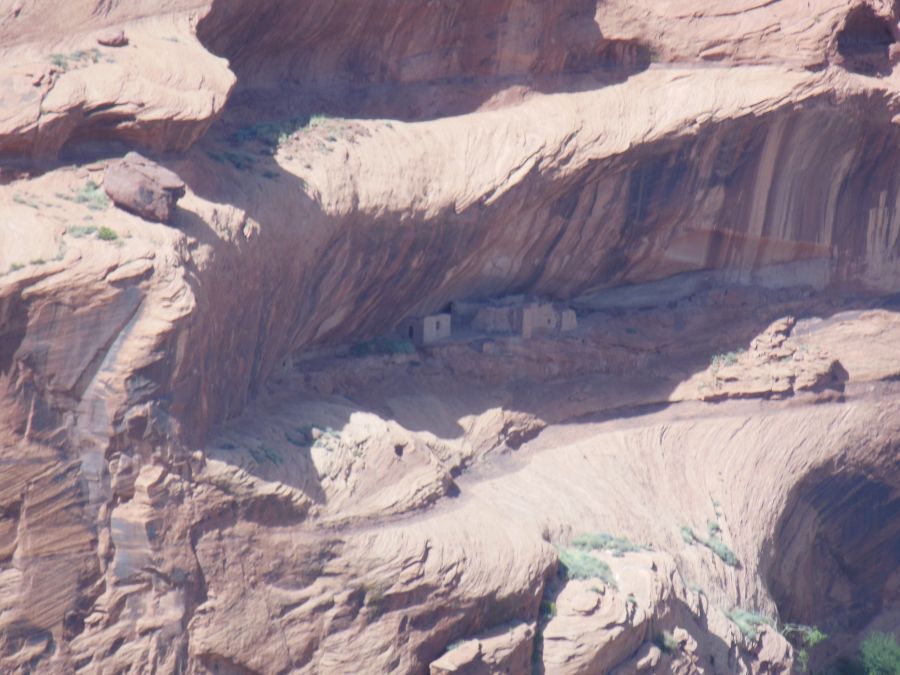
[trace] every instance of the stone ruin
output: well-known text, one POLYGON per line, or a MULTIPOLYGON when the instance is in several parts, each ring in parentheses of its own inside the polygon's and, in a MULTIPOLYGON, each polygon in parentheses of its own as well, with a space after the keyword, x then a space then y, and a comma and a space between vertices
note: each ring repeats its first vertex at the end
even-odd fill
POLYGON ((451 334, 451 314, 441 313, 442 314, 429 315, 418 317, 409 317, 400 325, 399 330, 402 337, 411 341, 418 346, 430 344, 442 339, 449 338, 451 334))
POLYGON ((499 300, 484 302, 471 302, 465 301, 452 303, 451 310, 454 322, 458 326, 468 326, 477 331, 492 334, 513 334, 528 338, 537 333, 557 334, 574 330, 577 326, 577 318, 574 310, 557 306, 553 303, 527 298, 523 296, 509 296, 499 300))

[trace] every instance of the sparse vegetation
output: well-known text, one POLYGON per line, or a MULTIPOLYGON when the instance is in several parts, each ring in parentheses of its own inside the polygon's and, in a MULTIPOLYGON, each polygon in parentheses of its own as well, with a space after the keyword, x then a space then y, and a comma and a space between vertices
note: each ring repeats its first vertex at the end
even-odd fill
POLYGON ((708 521, 708 535, 706 539, 698 537, 689 526, 682 526, 681 531, 681 535, 686 544, 691 545, 698 543, 708 548, 722 560, 727 565, 734 567, 738 567, 740 563, 736 555, 720 538, 721 528, 717 521, 708 521))
POLYGON ((77 50, 71 53, 69 57, 71 59, 79 62, 88 61, 95 63, 99 62, 101 55, 100 49, 95 47, 88 50, 77 50))
POLYGON ((697 584, 688 584, 687 587, 689 591, 698 595, 705 596, 705 592, 702 587, 697 584))
POLYGON ((818 644, 827 639, 827 635, 814 626, 810 626, 801 624, 786 624, 782 630, 782 634, 794 645, 797 650, 797 657, 801 671, 808 672, 809 666, 810 650, 818 644))
POLYGON ((254 460, 258 464, 268 461, 276 465, 281 465, 283 462, 281 455, 275 450, 267 446, 261 444, 258 448, 247 448, 254 460))
POLYGON ((656 636, 654 642, 659 649, 665 653, 671 653, 677 650, 678 644, 672 632, 667 630, 666 630, 656 636))
POLYGON ((620 537, 614 536, 608 533, 589 533, 580 535, 572 540, 572 546, 578 549, 587 550, 608 550, 616 557, 621 557, 628 552, 635 552, 647 549, 647 547, 635 544, 625 537, 620 537))
POLYGON ((20 263, 12 263, 9 268, 8 272, 14 272, 20 270, 24 268, 24 265, 20 263))
POLYGON ((36 209, 40 208, 40 203, 34 198, 32 196, 20 193, 15 193, 13 196, 13 201, 19 204, 27 206, 36 209))
POLYGON ((77 238, 82 238, 97 233, 97 227, 91 226, 69 226, 66 230, 67 235, 77 238))
POLYGON ((97 229, 97 235, 99 239, 106 241, 113 241, 118 239, 118 235, 116 231, 106 226, 102 226, 97 229))
POLYGON ((703 543, 727 565, 731 567, 737 567, 739 562, 735 554, 726 544, 716 537, 711 537, 703 543))
POLYGON ((739 351, 735 351, 724 353, 714 355, 711 359, 710 364, 713 369, 718 369, 722 367, 729 366, 736 364, 740 356, 745 353, 745 349, 739 351))
POLYGON ((466 642, 466 638, 461 638, 453 641, 448 644, 444 650, 444 654, 454 650, 462 645, 466 642))
POLYGON ((636 608, 637 604, 636 598, 633 593, 629 593, 626 599, 626 605, 632 609, 636 608))
POLYGON ((350 349, 351 355, 358 357, 376 355, 411 354, 415 353, 415 346, 408 340, 384 338, 377 338, 372 340, 353 345, 350 349))
POLYGON ((384 587, 379 584, 372 584, 366 583, 361 587, 364 593, 364 604, 373 618, 380 616, 385 610, 385 601, 386 597, 384 587))
POLYGON ((56 197, 86 205, 90 210, 99 211, 105 210, 109 205, 109 200, 100 188, 100 186, 92 180, 88 180, 82 188, 76 192, 72 196, 68 196, 62 193, 56 193, 56 197))
POLYGON ((557 606, 555 602, 547 600, 543 600, 540 606, 539 615, 540 620, 547 621, 557 615, 557 606))
POLYGON ((43 258, 36 258, 29 261, 29 264, 34 265, 42 265, 46 263, 46 260, 43 258))
POLYGON ((900 675, 900 645, 895 637, 887 633, 873 632, 866 637, 861 645, 860 651, 863 665, 867 675, 900 675))
POLYGON ((559 552, 559 562, 560 570, 567 579, 599 579, 613 588, 617 587, 611 569, 608 564, 585 551, 575 548, 561 548, 559 552))
POLYGON ((339 432, 330 427, 316 424, 306 424, 297 427, 291 432, 285 432, 285 436, 286 440, 297 447, 316 447, 322 445, 326 445, 325 441, 331 438, 339 438, 339 432))
POLYGON ((222 160, 228 162, 236 169, 240 171, 251 171, 257 160, 252 156, 245 153, 230 151, 226 151, 221 154, 222 160))
POLYGON ((755 640, 758 634, 758 628, 762 625, 774 625, 770 619, 761 614, 740 608, 736 607, 727 612, 726 615, 738 628, 743 636, 751 640, 755 640))
POLYGON ((68 70, 74 65, 82 65, 88 63, 98 63, 101 57, 101 51, 95 47, 88 50, 77 50, 69 54, 55 53, 50 55, 50 63, 57 68, 64 72, 68 70))

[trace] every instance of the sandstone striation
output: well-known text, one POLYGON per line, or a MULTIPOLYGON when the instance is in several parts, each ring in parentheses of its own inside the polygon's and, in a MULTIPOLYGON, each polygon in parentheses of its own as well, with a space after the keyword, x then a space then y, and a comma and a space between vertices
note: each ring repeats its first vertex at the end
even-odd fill
POLYGON ((820 627, 830 637, 808 655, 815 670, 852 656, 868 631, 900 631, 900 461, 900 313, 900 182, 897 171, 900 7, 886 0, 680 1, 325 2, 186 0, 0 2, 0 664, 9 673, 787 673, 799 666, 801 644, 778 629, 788 622, 820 627), (456 300, 491 303, 513 294, 576 309, 565 330, 513 335, 466 325, 416 349, 393 332, 407 318, 444 314, 456 300))

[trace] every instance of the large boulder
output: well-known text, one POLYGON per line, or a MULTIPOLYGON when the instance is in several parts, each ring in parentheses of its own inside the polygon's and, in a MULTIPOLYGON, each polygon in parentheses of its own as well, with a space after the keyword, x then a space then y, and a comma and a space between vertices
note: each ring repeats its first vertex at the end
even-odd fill
POLYGON ((135 152, 129 152, 124 158, 110 165, 105 172, 104 185, 105 192, 115 204, 148 220, 167 223, 171 221, 176 203, 185 193, 185 185, 178 175, 135 152))

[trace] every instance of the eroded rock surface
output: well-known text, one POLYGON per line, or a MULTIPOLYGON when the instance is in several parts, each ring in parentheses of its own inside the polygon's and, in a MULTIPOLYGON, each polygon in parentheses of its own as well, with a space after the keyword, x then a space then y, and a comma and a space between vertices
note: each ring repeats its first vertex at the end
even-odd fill
POLYGON ((832 637, 812 657, 815 667, 852 652, 867 629, 897 630, 898 438, 899 265, 897 6, 885 1, 700 2, 637 1, 333 2, 158 0, 52 3, 39 0, 0 7, 0 461, 0 667, 3 672, 309 672, 773 673, 791 670, 796 649, 763 620, 820 625, 832 637), (389 333, 404 317, 442 310, 453 300, 494 298, 519 292, 572 304, 579 313, 577 331, 525 340, 463 332, 419 351, 361 355, 350 346, 389 333), (136 148, 161 168, 123 185, 116 176, 136 148), (579 536, 604 534, 632 542, 636 550, 578 549, 579 536), (575 548, 590 572, 582 577, 560 563, 575 548), (737 626, 735 609, 762 616, 754 631, 737 626))

